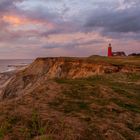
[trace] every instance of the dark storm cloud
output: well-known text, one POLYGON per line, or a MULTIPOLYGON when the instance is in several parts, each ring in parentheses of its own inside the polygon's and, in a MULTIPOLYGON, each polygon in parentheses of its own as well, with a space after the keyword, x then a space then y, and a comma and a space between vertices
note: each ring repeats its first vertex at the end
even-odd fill
POLYGON ((15 10, 16 12, 16 8, 15 3, 24 1, 22 0, 1 0, 0 3, 0 13, 3 12, 14 11, 15 10))
POLYGON ((57 23, 56 27, 54 29, 47 31, 44 30, 40 35, 43 37, 49 37, 50 35, 54 35, 69 34, 74 33, 80 31, 81 28, 80 27, 75 25, 75 27, 72 23, 64 22, 62 23, 57 23))
MULTIPOLYGON (((123 2, 123 6, 127 5, 129 7, 122 9, 118 7, 120 6, 114 5, 113 6, 113 2, 102 1, 96 2, 96 8, 90 9, 89 7, 88 13, 85 13, 85 16, 80 10, 78 15, 74 16, 73 17, 69 22, 65 21, 62 17, 65 13, 66 12, 70 10, 70 7, 66 6, 64 0, 60 1, 63 2, 66 8, 63 8, 67 10, 65 10, 61 13, 57 12, 53 12, 49 9, 47 8, 43 8, 39 6, 34 9, 30 10, 22 11, 26 17, 35 19, 39 20, 43 20, 47 22, 48 20, 53 23, 58 25, 55 29, 49 30, 44 29, 44 31, 41 35, 47 36, 55 34, 69 33, 81 31, 79 32, 90 32, 94 30, 102 29, 102 34, 105 35, 112 35, 112 37, 119 37, 118 33, 124 34, 129 32, 138 33, 140 32, 140 17, 139 19, 140 11, 140 5, 139 7, 140 1, 138 0, 131 1, 129 0, 124 0, 123 2)), ((54 0, 51 2, 57 2, 58 4, 58 1, 54 0)), ((75 8, 74 6, 73 9, 75 8)))
POLYGON ((39 6, 40 7, 35 8, 37 9, 27 10, 21 10, 20 12, 24 14, 24 16, 28 18, 37 20, 46 21, 46 22, 51 21, 55 23, 56 22, 57 23, 58 22, 59 24, 60 20, 60 15, 56 13, 52 12, 46 8, 43 8, 39 6))
POLYGON ((92 28, 99 28, 103 30, 103 32, 107 32, 105 33, 111 32, 115 32, 124 33, 133 32, 135 33, 140 32, 140 17, 139 19, 140 11, 140 7, 138 6, 136 7, 132 7, 125 9, 115 10, 117 9, 104 9, 98 10, 100 9, 93 11, 93 12, 89 17, 86 22, 85 27, 92 28))
POLYGON ((124 0, 123 3, 126 4, 131 4, 131 6, 138 6, 139 3, 140 5, 140 1, 138 0, 124 0))
POLYGON ((69 49, 67 48, 71 49, 81 46, 85 46, 95 44, 95 43, 98 44, 106 43, 102 40, 92 40, 84 41, 81 39, 77 39, 79 40, 73 40, 69 42, 65 43, 58 43, 60 44, 56 43, 52 43, 48 44, 45 46, 43 46, 43 48, 48 49, 62 48, 66 48, 69 49))

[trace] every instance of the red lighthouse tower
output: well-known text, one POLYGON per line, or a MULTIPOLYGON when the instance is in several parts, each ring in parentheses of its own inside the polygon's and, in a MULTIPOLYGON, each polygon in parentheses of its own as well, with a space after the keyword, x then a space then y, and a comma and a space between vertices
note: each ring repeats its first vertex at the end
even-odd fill
POLYGON ((108 51, 108 57, 112 56, 112 49, 111 44, 109 44, 108 51))

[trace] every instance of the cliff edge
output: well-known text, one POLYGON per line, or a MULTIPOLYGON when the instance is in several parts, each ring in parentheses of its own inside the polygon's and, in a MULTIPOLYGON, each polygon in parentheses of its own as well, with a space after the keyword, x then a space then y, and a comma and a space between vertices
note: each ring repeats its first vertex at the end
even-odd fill
POLYGON ((37 83, 41 83, 44 81, 51 79, 55 79, 59 78, 68 79, 87 78, 96 75, 110 74, 112 73, 125 72, 129 73, 134 72, 140 72, 140 66, 136 65, 127 65, 127 63, 121 64, 118 60, 106 61, 106 59, 101 57, 89 58, 71 58, 60 57, 56 58, 37 58, 30 66, 23 70, 18 72, 11 80, 4 90, 3 93, 2 98, 9 98, 14 97, 27 92, 28 90, 33 88, 37 83), (100 59, 100 60, 97 59, 101 58, 100 59))

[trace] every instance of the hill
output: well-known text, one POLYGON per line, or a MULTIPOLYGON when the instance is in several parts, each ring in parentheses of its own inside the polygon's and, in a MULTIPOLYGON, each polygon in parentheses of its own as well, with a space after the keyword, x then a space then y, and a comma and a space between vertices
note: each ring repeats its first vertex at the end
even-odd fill
POLYGON ((88 58, 38 58, 27 68, 15 74, 2 92, 0 106, 0 139, 5 140, 72 140, 139 140, 140 134, 140 57, 115 57, 109 58, 96 56, 92 56, 88 58))

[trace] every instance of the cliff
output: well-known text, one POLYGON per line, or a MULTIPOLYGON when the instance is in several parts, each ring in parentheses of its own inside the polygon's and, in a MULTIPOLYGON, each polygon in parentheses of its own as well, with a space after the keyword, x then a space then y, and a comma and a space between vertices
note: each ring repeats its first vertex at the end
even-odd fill
POLYGON ((88 58, 37 58, 30 66, 23 70, 16 73, 10 80, 2 93, 2 98, 0 102, 0 139, 5 140, 13 140, 17 139, 24 140, 74 140, 132 140, 139 140, 140 134, 140 84, 140 57, 115 57, 109 58, 96 56, 92 56, 88 58))
POLYGON ((24 93, 38 83, 42 82, 46 80, 60 78, 68 79, 85 78, 90 77, 96 75, 100 75, 112 73, 123 72, 129 72, 127 73, 134 72, 138 72, 140 71, 140 67, 139 66, 131 65, 128 66, 124 64, 119 64, 115 61, 113 65, 111 62, 105 61, 102 58, 100 61, 88 58, 65 58, 61 57, 59 58, 37 58, 29 67, 24 70, 19 72, 14 76, 6 87, 3 93, 3 97, 1 98, 9 98, 17 96, 24 93))

